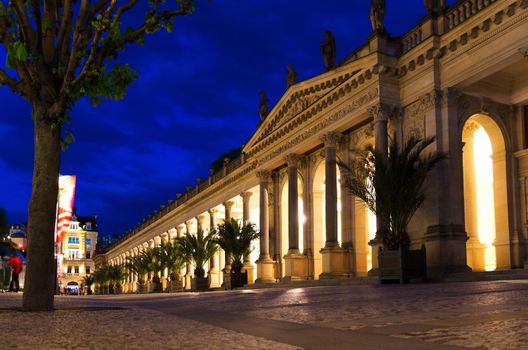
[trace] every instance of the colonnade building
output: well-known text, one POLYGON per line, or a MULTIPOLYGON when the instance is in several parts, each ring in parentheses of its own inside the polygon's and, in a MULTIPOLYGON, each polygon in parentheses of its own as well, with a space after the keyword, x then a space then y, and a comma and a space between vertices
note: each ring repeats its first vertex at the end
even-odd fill
MULTIPOLYGON (((262 234, 244 268, 250 272, 250 281, 267 282, 364 276, 377 267, 376 218, 366 206, 342 187, 337 161, 349 163, 355 151, 370 143, 381 149, 387 149, 389 134, 404 140, 412 135, 437 138, 429 150, 443 152, 448 156, 430 175, 426 184, 426 201, 410 223, 411 249, 426 245, 428 274, 439 275, 459 272, 522 268, 527 256, 528 180, 528 0, 466 0, 424 17, 417 26, 401 37, 392 37, 382 30, 374 31, 367 41, 336 66, 313 78, 291 85, 267 116, 244 147, 241 155, 148 218, 125 235, 103 255, 108 263, 122 263, 146 247, 160 244, 162 240, 193 233, 200 227, 207 231, 229 217, 255 223, 262 234)), ((222 284, 223 255, 219 253, 208 266, 211 288, 222 284)), ((127 282, 129 290, 133 290, 136 277, 132 275, 127 282)))

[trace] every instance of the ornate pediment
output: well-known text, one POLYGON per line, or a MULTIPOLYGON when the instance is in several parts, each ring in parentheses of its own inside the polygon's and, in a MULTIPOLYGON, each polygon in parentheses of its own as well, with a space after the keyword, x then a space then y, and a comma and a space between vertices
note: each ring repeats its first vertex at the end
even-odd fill
POLYGON ((313 83, 313 85, 307 86, 306 82, 298 84, 289 89, 273 109, 267 118, 262 123, 247 145, 250 148, 257 144, 297 116, 308 109, 312 105, 357 74, 361 70, 350 71, 337 76, 331 76, 326 80, 313 83))

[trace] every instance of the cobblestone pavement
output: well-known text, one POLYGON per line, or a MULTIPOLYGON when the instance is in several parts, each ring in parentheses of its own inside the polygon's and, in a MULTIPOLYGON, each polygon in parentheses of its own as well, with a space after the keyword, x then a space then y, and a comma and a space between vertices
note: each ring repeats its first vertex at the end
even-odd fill
MULTIPOLYGON (((287 348, 291 346, 315 349, 343 348, 348 349, 528 349, 528 281, 507 281, 408 285, 374 285, 252 290, 225 292, 81 297, 57 298, 58 308, 89 306, 123 307, 128 310, 88 311, 58 311, 56 315, 38 316, 42 321, 41 333, 32 332, 33 342, 51 328, 54 319, 87 320, 75 328, 83 333, 83 339, 96 338, 95 344, 112 333, 115 343, 128 338, 129 349, 150 343, 144 339, 167 339, 160 348, 238 348, 287 348), (188 337, 199 329, 212 337, 188 337), (95 329, 90 328, 93 321, 98 321, 95 329), (215 344, 214 339, 223 339, 215 344)), ((15 317, 23 324, 31 319, 24 314, 0 310, 0 320, 5 325, 8 318, 15 317)), ((56 326, 52 331, 61 339, 61 334, 67 334, 67 327, 56 326)))

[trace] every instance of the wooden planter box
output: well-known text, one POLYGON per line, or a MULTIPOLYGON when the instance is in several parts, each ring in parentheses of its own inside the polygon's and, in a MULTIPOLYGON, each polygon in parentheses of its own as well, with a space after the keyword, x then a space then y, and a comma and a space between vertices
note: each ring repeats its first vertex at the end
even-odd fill
POLYGON ((378 258, 379 266, 379 277, 380 283, 397 281, 402 284, 414 279, 419 279, 425 282, 427 278, 426 250, 424 244, 420 250, 410 250, 401 248, 395 251, 384 251, 380 246, 378 258))
POLYGON ((140 284, 136 282, 137 284, 137 293, 140 294, 146 294, 148 291, 148 287, 146 283, 140 284))
POLYGON ((191 278, 191 290, 194 292, 206 291, 209 290, 209 282, 207 277, 194 277, 196 278, 191 278))
POLYGON ((230 289, 232 289, 242 287, 248 283, 248 281, 247 272, 241 273, 237 273, 231 272, 230 275, 230 289))

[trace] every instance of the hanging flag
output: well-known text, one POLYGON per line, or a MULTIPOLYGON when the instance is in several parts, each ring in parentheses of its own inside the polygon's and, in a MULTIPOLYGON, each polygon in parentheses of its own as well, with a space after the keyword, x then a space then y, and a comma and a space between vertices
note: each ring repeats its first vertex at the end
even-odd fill
POLYGON ((69 227, 72 217, 74 203, 74 199, 76 183, 76 176, 59 176, 59 192, 58 201, 57 220, 56 239, 56 243, 60 243, 63 239, 64 235, 69 227))

